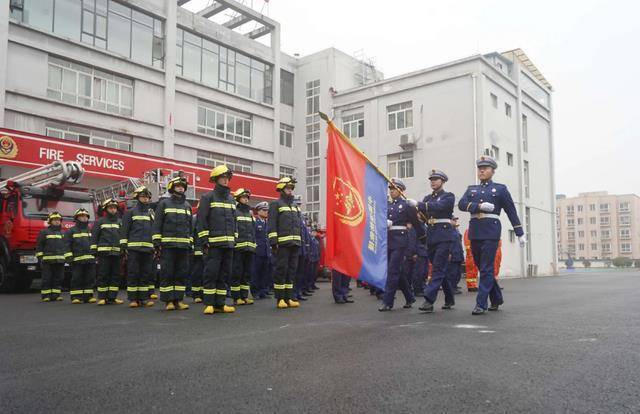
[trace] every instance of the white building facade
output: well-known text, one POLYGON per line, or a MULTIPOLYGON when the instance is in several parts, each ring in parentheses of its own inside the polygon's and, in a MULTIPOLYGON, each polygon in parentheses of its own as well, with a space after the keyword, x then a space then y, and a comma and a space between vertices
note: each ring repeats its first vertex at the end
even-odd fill
MULTIPOLYGON (((411 197, 422 197, 428 190, 426 178, 430 168, 442 168, 451 178, 449 189, 459 197, 467 186, 475 182, 474 158, 489 151, 500 163, 496 180, 509 186, 532 244, 521 253, 505 222, 503 275, 552 274, 556 268, 551 87, 521 51, 473 57, 387 80, 371 65, 332 48, 304 57, 292 57, 280 51, 280 24, 234 0, 219 0, 199 11, 187 11, 188 0, 13 0, 0 3, 0 127, 212 166, 225 163, 235 170, 268 176, 296 176, 308 212, 320 225, 324 225, 326 133, 317 110, 330 114, 374 161, 391 175, 404 178, 411 197), (267 35, 269 45, 256 41, 267 35), (218 18, 229 12, 228 20, 218 18)), ((19 172, 15 167, 0 165, 2 177, 19 172)), ((88 187, 104 184, 95 178, 88 181, 88 187)))

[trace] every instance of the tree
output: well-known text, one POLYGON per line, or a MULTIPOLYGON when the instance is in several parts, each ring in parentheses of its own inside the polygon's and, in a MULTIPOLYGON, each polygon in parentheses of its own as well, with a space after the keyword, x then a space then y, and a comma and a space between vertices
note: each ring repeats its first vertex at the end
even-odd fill
POLYGON ((613 259, 613 265, 616 267, 630 267, 633 263, 632 259, 631 259, 624 257, 617 257, 613 259))
POLYGON ((588 260, 583 260, 582 263, 584 268, 590 268, 591 264, 592 263, 588 260))

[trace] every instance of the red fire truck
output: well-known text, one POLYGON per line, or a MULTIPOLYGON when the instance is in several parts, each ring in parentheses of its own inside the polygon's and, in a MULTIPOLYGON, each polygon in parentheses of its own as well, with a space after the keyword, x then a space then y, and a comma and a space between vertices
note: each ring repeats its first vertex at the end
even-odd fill
POLYGON ((73 225, 73 214, 77 208, 84 207, 90 211, 94 209, 89 193, 67 189, 66 185, 79 183, 84 173, 82 166, 76 162, 55 161, 53 163, 0 182, 0 193, 2 197, 0 207, 0 291, 22 290, 29 287, 38 270, 37 261, 35 254, 36 239, 41 229, 45 227, 45 220, 50 212, 59 211, 63 217, 63 229, 73 225))
MULTIPOLYGON (((124 201, 124 195, 129 195, 135 186, 142 184, 149 186, 156 200, 163 194, 167 180, 179 174, 186 178, 190 185, 189 200, 197 200, 202 193, 210 190, 209 173, 212 167, 54 138, 13 130, 0 128, 0 168, 2 177, 14 177, 4 182, 14 184, 2 191, 2 209, 0 213, 0 228, 2 232, 0 263, 0 290, 13 290, 29 286, 33 278, 39 277, 38 266, 33 253, 37 236, 49 211, 58 210, 65 218, 63 226, 71 226, 73 212, 80 206, 94 212, 94 204, 108 197, 116 197, 124 201), (49 168, 57 169, 60 174, 65 165, 69 173, 71 164, 80 170, 79 176, 66 174, 71 178, 63 183, 60 176, 55 180, 38 184, 39 188, 33 185, 33 178, 24 179, 31 175, 37 175, 49 168), (69 184, 77 182, 81 177, 86 190, 72 190, 65 187, 69 184), (21 180, 27 180, 16 187, 15 183, 21 180), (70 160, 65 163, 58 160, 70 160)), ((242 187, 251 189, 253 201, 276 199, 278 195, 275 190, 276 178, 235 171, 231 189, 242 187)))

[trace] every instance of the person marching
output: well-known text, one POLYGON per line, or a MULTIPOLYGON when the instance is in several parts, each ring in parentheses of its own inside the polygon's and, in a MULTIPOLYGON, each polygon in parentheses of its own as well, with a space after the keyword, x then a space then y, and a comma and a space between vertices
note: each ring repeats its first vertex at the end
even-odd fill
POLYGON ((426 239, 427 226, 419 216, 419 222, 416 228, 415 226, 417 239, 416 244, 416 257, 413 269, 412 270, 412 288, 415 295, 422 295, 424 291, 426 278, 427 276, 429 264, 428 263, 428 253, 426 239))
MULTIPOLYGON (((444 172, 437 170, 432 170, 429 177, 432 193, 424 197, 423 201, 417 204, 418 209, 427 217, 427 248, 430 262, 432 266, 432 276, 425 288, 424 293, 425 300, 419 310, 427 313, 431 313, 441 286, 445 297, 445 302, 441 309, 451 309, 455 302, 452 289, 447 276, 447 269, 453 238, 451 219, 455 202, 455 197, 452 193, 444 191, 444 183, 448 181, 448 177, 444 172)), ((416 204, 414 200, 410 200, 411 206, 416 204)))
POLYGON ((389 311, 393 309, 396 291, 398 287, 402 290, 406 302, 403 308, 410 308, 415 301, 415 299, 408 282, 406 275, 402 272, 404 259, 405 251, 409 243, 409 233, 407 223, 415 224, 417 221, 415 209, 411 209, 407 203, 401 196, 401 191, 405 191, 406 187, 402 181, 396 178, 392 178, 389 187, 389 191, 390 199, 388 203, 388 215, 387 219, 388 227, 388 268, 387 279, 383 297, 383 306, 377 310, 382 312, 389 311))
POLYGON ((234 313, 236 308, 225 304, 227 292, 225 280, 228 280, 232 272, 235 241, 236 224, 235 215, 236 208, 234 200, 230 193, 229 183, 233 176, 233 172, 225 165, 219 165, 210 172, 210 182, 215 183, 214 189, 201 197, 197 214, 198 236, 201 240, 203 250, 206 260, 204 267, 203 285, 204 301, 204 314, 223 313, 234 313))
POLYGON ((192 223, 194 243, 194 249, 190 269, 191 293, 194 303, 202 303, 203 299, 203 283, 204 261, 202 245, 202 241, 197 234, 197 214, 192 216, 192 223))
POLYGON ((153 213, 149 206, 151 198, 151 193, 146 187, 142 186, 134 189, 133 196, 137 201, 134 207, 126 211, 123 217, 120 243, 122 251, 127 259, 127 293, 130 308, 136 308, 140 306, 150 307, 154 305, 153 301, 149 300, 149 286, 153 271, 153 264, 154 246, 152 241, 153 213))
POLYGON ((74 214, 75 225, 65 233, 66 249, 65 257, 67 261, 71 266, 72 274, 70 288, 70 293, 73 304, 88 303, 95 303, 96 299, 93 296, 93 288, 95 281, 96 270, 95 257, 92 253, 91 246, 91 234, 88 227, 88 222, 90 218, 90 212, 83 208, 79 208, 74 214))
POLYGON ((251 192, 247 189, 239 188, 233 194, 234 198, 237 202, 236 209, 236 222, 237 234, 233 256, 233 268, 231 292, 235 305, 250 305, 254 303, 253 299, 249 298, 250 283, 256 249, 255 228, 254 219, 249 202, 251 192))
POLYGON ((452 230, 454 234, 454 238, 448 268, 448 275, 454 294, 460 294, 462 293, 458 285, 460 281, 462 272, 461 268, 464 261, 464 252, 462 244, 462 236, 458 229, 459 225, 459 218, 455 216, 451 218, 452 226, 452 230))
POLYGON ((309 268, 307 278, 307 285, 309 291, 314 291, 319 289, 316 285, 316 281, 319 263, 321 254, 320 247, 320 241, 318 237, 317 229, 316 229, 315 224, 311 229, 310 249, 309 260, 309 268))
POLYGON ((267 225, 269 205, 266 201, 257 204, 255 208, 258 216, 255 221, 256 253, 254 260, 254 266, 252 276, 252 291, 254 298, 263 299, 269 296, 269 282, 272 272, 272 258, 267 231, 267 225))
POLYGON ((185 194, 188 187, 187 181, 182 177, 177 177, 170 180, 167 185, 167 190, 171 196, 160 201, 155 210, 155 217, 153 222, 152 237, 155 252, 160 258, 161 269, 160 278, 160 300, 165 302, 165 310, 170 311, 177 310, 185 310, 190 307, 182 302, 186 290, 185 283, 189 270, 188 263, 192 248, 192 217, 191 206, 186 200, 185 194))
POLYGON ((299 302, 293 300, 293 285, 298 263, 300 247, 302 243, 301 234, 301 218, 299 210, 294 201, 293 191, 297 180, 289 177, 283 177, 278 181, 276 188, 280 193, 280 198, 269 203, 268 238, 277 262, 274 277, 274 289, 277 308, 282 309, 299 307, 299 302))
POLYGON ((49 213, 47 220, 48 226, 41 230, 37 238, 36 247, 36 257, 40 260, 41 268, 41 298, 42 302, 57 301, 62 301, 61 292, 61 287, 64 276, 65 254, 66 248, 61 229, 62 216, 56 211, 49 213))
POLYGON ((121 304, 124 302, 117 298, 120 281, 120 257, 121 253, 120 244, 120 220, 118 216, 118 208, 119 204, 117 200, 110 198, 102 202, 102 209, 106 214, 94 223, 92 231, 92 242, 91 246, 92 252, 97 253, 97 277, 98 305, 102 306, 108 304, 121 304))
POLYGON ((496 311, 503 303, 503 296, 498 282, 494 277, 494 262, 501 235, 501 228, 500 213, 503 209, 507 215, 519 241, 520 247, 524 247, 526 243, 526 238, 512 198, 506 186, 502 184, 494 183, 492 178, 498 165, 492 157, 482 156, 476 161, 477 173, 480 184, 469 186, 458 204, 459 210, 471 213, 471 219, 469 225, 469 237, 474 260, 478 267, 480 276, 476 305, 471 314, 476 315, 484 314, 487 309, 487 300, 490 299, 491 305, 487 310, 496 311))

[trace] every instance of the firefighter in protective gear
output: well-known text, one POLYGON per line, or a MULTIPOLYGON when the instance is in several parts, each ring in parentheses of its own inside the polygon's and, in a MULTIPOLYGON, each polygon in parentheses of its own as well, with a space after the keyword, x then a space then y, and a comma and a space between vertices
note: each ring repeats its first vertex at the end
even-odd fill
POLYGON ((197 216, 198 232, 206 258, 203 280, 204 284, 203 288, 205 309, 204 314, 211 314, 215 312, 226 313, 234 313, 235 307, 225 305, 227 292, 225 281, 229 279, 232 271, 236 229, 235 210, 235 202, 230 193, 229 183, 234 173, 225 165, 221 165, 214 168, 210 174, 210 182, 215 183, 214 189, 201 197, 197 216))
POLYGON ((133 196, 137 201, 134 207, 126 211, 122 219, 122 224, 120 244, 121 250, 127 259, 127 297, 129 301, 129 307, 136 308, 143 305, 147 307, 153 306, 154 302, 149 299, 149 282, 153 273, 153 258, 154 248, 152 240, 153 213, 149 206, 151 198, 151 193, 145 186, 134 189, 133 196))
POLYGON ((274 277, 274 286, 277 308, 282 309, 299 307, 299 302, 293 300, 293 282, 296 275, 299 251, 302 243, 301 234, 302 225, 300 212, 294 201, 293 191, 297 180, 289 177, 283 177, 278 181, 276 188, 280 193, 280 199, 270 202, 269 209, 268 234, 270 244, 276 258, 276 267, 274 277))
POLYGON ((43 302, 56 301, 62 301, 61 292, 61 287, 64 276, 65 253, 66 249, 61 228, 62 216, 57 212, 53 212, 48 215, 47 219, 48 227, 41 230, 37 238, 36 253, 36 257, 40 260, 42 284, 41 285, 41 297, 43 302))
POLYGON ((195 303, 202 303, 203 299, 203 271, 204 262, 202 246, 202 242, 197 235, 197 215, 193 215, 192 220, 192 226, 193 230, 192 232, 194 240, 194 249, 190 267, 191 295, 195 303))
POLYGON ((171 196, 160 201, 155 210, 155 217, 153 225, 152 238, 155 249, 160 258, 161 269, 160 278, 160 300, 166 303, 165 310, 185 310, 190 307, 182 302, 186 290, 185 283, 189 270, 188 264, 193 244, 192 231, 192 217, 191 206, 186 200, 185 194, 188 187, 187 181, 181 177, 177 177, 169 181, 167 189, 171 196))
POLYGON ((250 305, 254 303, 253 299, 249 298, 250 282, 256 248, 255 229, 254 218, 249 203, 250 191, 246 189, 241 188, 232 193, 237 203, 236 210, 236 225, 237 229, 233 262, 231 292, 235 305, 250 305))
POLYGON ((98 305, 102 306, 108 303, 117 304, 123 303, 123 301, 117 298, 120 280, 120 256, 121 252, 120 245, 120 221, 118 215, 118 208, 119 204, 117 200, 110 198, 103 202, 101 206, 105 214, 94 225, 92 232, 92 239, 91 250, 97 258, 97 275, 98 305))
POLYGON ((91 234, 88 227, 88 222, 90 218, 90 212, 83 208, 79 208, 74 214, 75 226, 69 229, 65 234, 66 250, 65 255, 66 261, 71 265, 72 275, 70 289, 70 293, 73 304, 88 303, 95 303, 96 299, 93 296, 96 270, 95 257, 91 249, 91 234))

